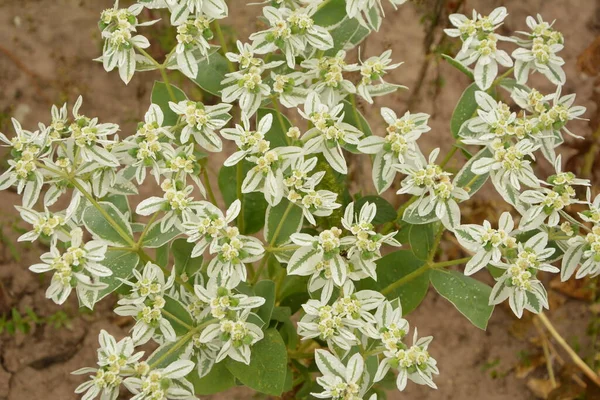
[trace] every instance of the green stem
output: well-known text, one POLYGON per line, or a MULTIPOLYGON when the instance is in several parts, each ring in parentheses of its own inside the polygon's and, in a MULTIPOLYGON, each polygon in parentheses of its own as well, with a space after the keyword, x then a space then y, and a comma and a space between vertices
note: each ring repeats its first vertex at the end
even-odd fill
POLYGON ((459 149, 457 146, 453 145, 452 149, 447 153, 445 157, 439 165, 443 169, 446 165, 448 163, 458 150, 459 149))
MULTIPOLYGON (((151 61, 156 67, 159 71, 161 75, 162 79, 166 86, 169 96, 173 102, 177 103, 178 101, 174 93, 169 81, 166 71, 166 66, 157 62, 148 52, 141 48, 136 46, 135 49, 151 61)), ((166 64, 166 59, 165 62, 166 64)))
POLYGON ((243 170, 243 166, 242 162, 239 162, 236 167, 237 198, 239 199, 241 203, 240 212, 237 219, 237 226, 240 232, 244 233, 244 200, 242 190, 242 186, 244 177, 243 170))
POLYGON ((210 201, 215 205, 217 205, 217 201, 212 188, 206 167, 202 167, 202 175, 204 179, 204 183, 206 187, 207 193, 210 201))
POLYGON ((283 132, 285 136, 286 144, 290 145, 290 138, 285 133, 287 132, 287 128, 284 120, 278 100, 275 96, 271 96, 271 100, 274 107, 276 116, 283 132))
POLYGON ((494 88, 498 85, 499 85, 502 80, 512 74, 514 70, 514 67, 511 67, 504 73, 495 79, 491 86, 487 91, 488 93, 494 88))
POLYGON ((184 327, 189 330, 191 330, 195 328, 193 327, 181 320, 177 317, 164 309, 162 309, 161 312, 164 315, 178 323, 180 325, 184 327))
POLYGON ((357 106, 356 96, 354 94, 350 93, 349 95, 353 109, 353 111, 354 117, 358 126, 357 127, 360 131, 364 133, 361 118, 358 111, 357 106))
POLYGON ((140 248, 142 243, 150 228, 153 223, 156 219, 158 215, 160 212, 158 211, 153 214, 151 218, 147 223, 139 238, 137 243, 137 247, 140 248))
MULTIPOLYGON (((222 50, 224 56, 228 52, 228 48, 227 43, 224 36, 219 23, 216 19, 214 22, 213 20, 213 25, 222 50)), ((228 67, 230 72, 235 72, 236 70, 235 66, 232 63, 229 59, 227 59, 228 67)))
POLYGON ((297 245, 287 245, 285 246, 273 247, 267 246, 265 247, 265 251, 272 253, 291 251, 296 250, 301 247, 297 245))

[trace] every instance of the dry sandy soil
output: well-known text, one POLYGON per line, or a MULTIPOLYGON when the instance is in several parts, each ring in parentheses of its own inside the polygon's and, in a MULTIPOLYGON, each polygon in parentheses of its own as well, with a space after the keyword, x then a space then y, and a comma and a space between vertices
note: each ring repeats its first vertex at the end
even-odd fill
MULTIPOLYGON (((92 59, 99 55, 100 45, 96 24, 99 13, 112 5, 112 0, 0 0, 0 130, 11 134, 7 118, 14 115, 27 128, 34 128, 38 121, 48 122, 50 104, 74 101, 80 93, 85 97, 83 112, 121 125, 124 133, 129 133, 147 108, 153 80, 159 77, 153 73, 139 73, 126 88, 115 73, 107 74, 92 59)), ((530 322, 517 322, 505 307, 498 306, 486 332, 473 327, 447 302, 432 291, 421 306, 407 318, 424 335, 436 335, 430 351, 438 360, 441 374, 436 381, 439 387, 437 391, 411 385, 403 395, 391 394, 390 398, 423 399, 534 399, 525 379, 519 379, 514 372, 524 351, 534 355, 540 350, 528 340, 536 333, 530 322)), ((100 329, 105 329, 118 336, 125 335, 130 326, 128 321, 114 318, 112 300, 107 300, 91 315, 80 315, 74 302, 63 308, 71 317, 69 328, 36 327, 27 335, 0 335, 0 399, 19 400, 37 399, 60 400, 76 399, 73 390, 82 379, 69 375, 70 371, 94 364, 97 336, 100 329)), ((469 1, 465 9, 476 8, 485 14, 498 5, 507 5, 510 14, 504 28, 507 32, 525 28, 525 16, 541 12, 546 20, 558 19, 556 27, 565 34, 567 48, 563 51, 568 79, 567 92, 577 92, 579 104, 589 107, 588 116, 595 114, 591 82, 577 71, 576 58, 597 36, 597 14, 600 3, 592 0, 487 0, 469 1)), ((449 121, 454 105, 468 81, 447 65, 433 62, 424 77, 419 97, 412 97, 413 91, 401 92, 376 101, 376 107, 362 108, 374 132, 382 132, 382 121, 376 110, 385 105, 403 113, 410 101, 412 111, 430 112, 432 130, 421 141, 425 151, 441 145, 443 152, 450 147, 449 121), (444 77, 443 84, 436 84, 439 73, 444 77)), ((363 46, 363 54, 375 55, 388 48, 393 49, 394 59, 406 61, 388 80, 415 89, 426 56, 424 46, 426 28, 419 22, 429 2, 405 5, 397 12, 389 11, 380 33, 368 39, 363 46)), ((45 283, 26 269, 45 250, 38 246, 17 248, 20 256, 17 260, 3 244, 0 248, 0 314, 8 313, 13 306, 23 311, 28 306, 41 316, 51 315, 59 309, 44 298, 45 283)), ((588 304, 553 293, 554 311, 550 315, 557 328, 571 342, 577 341, 582 355, 589 355, 589 342, 585 332, 591 315, 588 304)), ((246 1, 231 0, 231 18, 226 22, 233 25, 238 37, 245 38, 253 31, 259 8, 246 6, 246 1)), ((15 235, 11 227, 17 218, 12 206, 20 202, 13 192, 3 192, 0 196, 0 222, 4 236, 14 241, 15 235)), ((359 161, 351 165, 355 182, 370 181, 359 161)), ((217 399, 247 399, 253 396, 246 391, 235 389, 217 399)), ((585 121, 572 126, 578 134, 586 136, 591 132, 585 121)), ((530 376, 546 378, 545 371, 541 367, 530 376)), ((447 7, 453 7, 455 1, 447 1, 447 7)), ((590 392, 586 398, 600 398, 590 392)))

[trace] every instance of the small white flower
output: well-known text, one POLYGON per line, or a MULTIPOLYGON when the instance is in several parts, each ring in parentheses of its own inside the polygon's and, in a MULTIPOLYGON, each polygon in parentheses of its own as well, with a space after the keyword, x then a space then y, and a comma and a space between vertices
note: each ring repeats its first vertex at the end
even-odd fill
POLYGON ((130 400, 151 400, 155 399, 168 400, 175 400, 184 399, 188 400, 197 399, 194 395, 194 386, 184 378, 194 369, 195 363, 189 360, 176 360, 165 368, 157 369, 151 369, 145 362, 138 368, 144 372, 141 376, 128 377, 123 382, 124 386, 135 395, 130 400))
POLYGON ((422 154, 416 142, 423 133, 427 132, 431 129, 427 124, 429 118, 428 114, 422 113, 412 114, 408 111, 399 119, 393 110, 385 107, 381 109, 381 114, 387 124, 387 134, 384 138, 374 135, 366 137, 359 142, 358 149, 362 153, 375 155, 373 163, 372 174, 373 181, 378 192, 381 193, 388 189, 392 183, 395 176, 396 171, 392 166, 397 163, 404 164, 417 157, 422 154))
POLYGON ((236 124, 235 128, 226 128, 221 130, 221 135, 226 139, 234 141, 239 150, 227 158, 224 162, 223 166, 231 166, 235 165, 250 155, 260 155, 270 150, 270 143, 265 139, 265 135, 271 130, 273 119, 273 114, 266 114, 258 123, 255 131, 250 130, 250 121, 246 118, 242 118, 243 125, 236 124))
POLYGON ((236 319, 222 319, 217 323, 209 325, 202 331, 199 340, 202 343, 209 343, 216 340, 221 342, 221 346, 216 358, 215 362, 219 362, 227 357, 246 364, 250 364, 251 356, 251 347, 257 342, 263 339, 264 334, 258 325, 245 321, 250 314, 249 309, 244 309, 236 319))
POLYGON ((228 17, 228 8, 225 0, 165 0, 171 12, 171 24, 176 26, 186 22, 190 15, 203 16, 214 19, 222 19, 228 17))
POLYGON ((513 233, 514 223, 510 212, 503 212, 498 223, 498 229, 493 229, 489 221, 485 220, 482 226, 478 225, 461 225, 455 230, 455 234, 460 244, 474 254, 465 267, 464 271, 465 275, 471 275, 484 268, 489 264, 500 262, 503 249, 509 249, 516 248, 517 244, 514 231, 513 233))
POLYGON ((542 308, 548 308, 547 292, 540 281, 536 277, 537 271, 545 271, 554 273, 559 272, 559 269, 549 264, 546 260, 555 253, 555 249, 546 247, 548 243, 548 235, 544 232, 539 232, 524 243, 519 243, 516 257, 510 259, 508 263, 502 262, 492 264, 507 271, 499 278, 492 290, 489 301, 490 305, 499 304, 508 298, 510 307, 517 317, 521 318, 522 314, 525 309, 535 313, 541 312, 542 308))
POLYGON ((347 64, 345 60, 346 52, 341 50, 334 56, 324 56, 320 58, 307 59, 301 63, 301 67, 307 70, 307 79, 311 79, 312 83, 309 89, 319 94, 324 103, 329 104, 338 104, 348 94, 356 93, 356 88, 353 83, 344 77, 343 72, 360 71, 360 67, 356 64, 347 64))
POLYGON ((358 94, 369 103, 373 103, 372 97, 377 96, 382 96, 393 92, 400 88, 407 88, 402 86, 388 83, 382 79, 387 73, 387 71, 395 69, 404 63, 391 64, 391 50, 387 50, 379 56, 374 56, 362 61, 360 66, 361 80, 356 89, 358 94))
POLYGON ((17 240, 20 241, 34 241, 41 237, 50 239, 51 248, 56 245, 57 239, 65 242, 70 240, 70 226, 69 219, 65 217, 62 213, 52 213, 47 208, 43 214, 32 209, 16 206, 23 220, 32 225, 32 230, 21 235, 17 240))
POLYGON ((322 375, 316 378, 316 382, 325 390, 319 393, 311 393, 312 396, 323 399, 344 400, 361 400, 365 394, 369 387, 369 379, 363 358, 359 352, 350 357, 346 366, 336 357, 326 350, 317 349, 315 352, 315 361, 322 375))
POLYGON ((199 71, 199 58, 207 56, 210 49, 210 45, 207 40, 212 38, 212 33, 210 29, 210 20, 201 16, 197 16, 193 19, 185 20, 181 25, 177 26, 177 44, 175 48, 175 55, 178 69, 190 79, 195 79, 199 71))
POLYGON ((265 303, 265 299, 258 296, 249 296, 242 294, 234 294, 229 288, 221 286, 214 280, 210 279, 206 286, 200 285, 194 285, 194 292, 199 299, 208 305, 207 312, 214 318, 221 320, 225 318, 233 320, 240 310, 257 308, 261 306, 265 303))
POLYGON ((268 84, 263 82, 262 75, 265 67, 252 66, 246 70, 234 72, 226 74, 226 78, 221 82, 225 87, 222 91, 222 99, 224 102, 231 103, 237 100, 244 116, 248 118, 255 114, 261 104, 262 100, 270 94, 271 90, 268 84))
POLYGON ((182 144, 186 144, 192 136, 200 146, 211 152, 221 152, 223 143, 215 131, 225 126, 231 117, 228 113, 232 107, 231 105, 222 103, 211 106, 206 106, 199 102, 185 100, 178 103, 169 102, 169 106, 171 110, 180 116, 181 122, 185 124, 181 132, 180 140, 182 144))
POLYGON ((112 276, 112 271, 102 264, 107 250, 107 245, 101 241, 95 240, 83 244, 82 239, 83 231, 79 228, 74 228, 70 234, 71 245, 63 254, 54 245, 50 251, 41 256, 42 263, 32 265, 29 269, 34 273, 54 272, 51 283, 46 292, 46 297, 51 299, 58 304, 63 304, 75 287, 81 303, 92 309, 98 297, 98 292, 108 286, 100 281, 100 277, 112 276))
POLYGON ((344 174, 348 174, 347 164, 342 151, 342 146, 346 144, 358 145, 359 139, 364 133, 350 124, 343 122, 343 104, 339 104, 335 106, 331 107, 321 102, 316 92, 311 92, 308 97, 304 106, 304 111, 299 111, 304 118, 310 121, 315 126, 303 135, 304 149, 307 154, 311 154, 322 153, 327 161, 335 171, 344 174))

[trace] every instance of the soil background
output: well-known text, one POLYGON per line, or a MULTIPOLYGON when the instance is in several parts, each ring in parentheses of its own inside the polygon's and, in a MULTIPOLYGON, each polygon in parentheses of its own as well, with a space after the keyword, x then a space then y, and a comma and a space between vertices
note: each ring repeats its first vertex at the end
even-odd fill
MULTIPOLYGON (((0 0, 0 130, 11 136, 10 116, 17 118, 26 129, 34 129, 39 121, 46 123, 50 120, 50 106, 68 101, 71 106, 79 94, 84 96, 83 113, 120 124, 123 136, 132 133, 148 106, 153 80, 159 79, 158 72, 138 73, 126 87, 115 73, 105 73, 100 64, 92 61, 101 51, 97 20, 101 11, 112 6, 113 0, 0 0)), ((475 328, 449 303, 432 290, 419 308, 408 316, 411 325, 418 327, 420 335, 435 335, 430 351, 438 361, 441 373, 436 380, 438 391, 410 384, 404 393, 390 392, 389 399, 480 399, 531 399, 540 393, 539 383, 546 378, 545 370, 538 367, 539 346, 531 341, 536 332, 529 320, 517 321, 505 306, 497 307, 486 332, 475 328)), ((379 54, 386 49, 392 49, 394 61, 405 61, 403 65, 388 76, 388 81, 405 85, 410 89, 376 100, 374 107, 360 106, 374 133, 382 135, 385 129, 378 109, 384 105, 402 115, 409 105, 412 112, 430 112, 432 130, 419 141, 425 153, 436 147, 442 147, 442 154, 451 147, 449 121, 455 104, 469 81, 458 72, 427 53, 439 39, 439 29, 428 33, 429 16, 437 3, 450 10, 459 1, 411 1, 395 11, 386 6, 387 16, 379 33, 373 35, 361 46, 363 57, 379 54)), ((119 337, 125 336, 131 325, 129 320, 117 317, 112 312, 115 299, 107 299, 91 314, 81 314, 73 300, 61 309, 69 316, 68 326, 57 329, 47 325, 34 326, 28 334, 0 335, 0 399, 19 400, 39 399, 58 400, 76 399, 73 390, 84 378, 70 375, 77 368, 94 365, 98 331, 105 329, 119 337)), ((506 5, 510 14, 501 31, 505 33, 526 29, 525 16, 541 13, 545 20, 557 19, 556 28, 564 34, 567 46, 562 53, 568 78, 564 93, 577 92, 578 104, 588 107, 586 117, 593 118, 596 112, 593 80, 577 70, 577 58, 594 40, 598 33, 600 0, 467 0, 464 5, 468 15, 473 7, 485 15, 498 5, 506 5)), ((2 229, 0 248, 0 315, 8 315, 13 307, 23 312, 27 306, 42 318, 52 315, 60 309, 43 297, 48 281, 26 270, 45 250, 40 246, 10 245, 17 236, 18 216, 13 207, 21 202, 15 192, 0 192, 0 222, 2 229)), ((560 332, 584 356, 590 356, 591 346, 586 330, 593 315, 588 302, 551 291, 552 311, 549 315, 560 332)), ((227 32, 245 40, 256 28, 260 8, 239 0, 231 0, 227 32)), ((363 159, 351 158, 352 191, 372 191, 369 173, 363 159)), ((502 206, 481 209, 476 201, 464 208, 465 215, 496 220, 502 206)), ((213 399, 250 399, 253 395, 245 389, 234 389, 224 394, 202 397, 213 399)), ((575 133, 588 137, 592 132, 585 120, 569 125, 575 133)), ((444 257, 452 258, 453 246, 451 242, 444 250, 444 257)), ((493 193, 489 188, 480 195, 493 203, 493 193)), ((553 88, 542 79, 536 79, 547 92, 553 88)), ((559 373, 569 373, 568 359, 564 356, 566 365, 559 373)), ((458 157, 449 167, 457 168, 462 161, 458 157)), ((143 187, 142 192, 147 195, 155 187, 143 187)), ((587 399, 600 397, 589 393, 587 399)), ((398 202, 392 193, 388 199, 398 202)), ((220 155, 225 158, 231 148, 220 155)))

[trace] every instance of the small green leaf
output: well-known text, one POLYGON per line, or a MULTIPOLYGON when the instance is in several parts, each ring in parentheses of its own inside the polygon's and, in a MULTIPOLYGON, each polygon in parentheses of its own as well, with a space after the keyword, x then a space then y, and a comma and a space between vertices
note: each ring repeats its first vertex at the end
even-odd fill
POLYGON ((362 27, 355 18, 345 18, 340 24, 330 31, 334 44, 333 48, 327 50, 324 54, 326 56, 335 56, 337 52, 344 49, 348 50, 353 47, 357 46, 360 42, 366 38, 370 32, 367 28, 362 27))
POLYGON ((165 301, 165 305, 163 308, 163 315, 171 324, 177 335, 178 336, 185 335, 189 331, 188 327, 192 327, 194 324, 194 320, 187 310, 187 308, 179 301, 167 295, 168 296, 164 296, 165 301))
POLYGON ((481 175, 477 175, 472 172, 472 167, 473 163, 482 158, 492 157, 492 152, 486 147, 481 150, 466 163, 457 174, 455 178, 455 184, 460 187, 464 188, 469 186, 469 195, 472 196, 484 185, 489 177, 489 173, 481 175))
POLYGON ((345 0, 331 0, 325 3, 313 16, 313 20, 315 24, 330 30, 337 26, 339 24, 345 19, 347 15, 345 9, 345 0))
POLYGON ((461 96, 455 109, 452 116, 450 125, 452 134, 454 138, 458 138, 459 131, 464 122, 465 122, 473 117, 478 107, 475 97, 475 92, 480 90, 477 85, 477 84, 473 83, 467 87, 461 96))
POLYGON ((209 373, 201 379, 195 371, 186 378, 193 384, 196 395, 209 395, 222 392, 236 385, 235 378, 229 371, 226 366, 226 362, 222 360, 222 362, 215 364, 209 373))
POLYGON ((124 283, 119 279, 129 279, 134 269, 138 265, 139 257, 136 253, 120 250, 109 249, 106 254, 104 259, 99 263, 109 268, 112 272, 112 276, 101 278, 101 282, 106 283, 108 287, 100 291, 98 297, 98 301, 105 297, 119 288, 124 283))
POLYGON ((466 67, 462 64, 453 58, 445 54, 442 54, 442 57, 452 66, 466 75, 470 80, 474 80, 474 76, 473 72, 470 68, 466 67))
POLYGON ((171 245, 171 252, 173 253, 176 276, 180 276, 185 273, 188 277, 192 277, 202 267, 203 258, 201 257, 192 258, 191 253, 196 243, 188 243, 186 239, 181 238, 173 241, 171 245))
POLYGON ((409 241, 411 248, 411 250, 416 257, 424 261, 428 259, 431 248, 433 246, 435 233, 434 230, 438 223, 430 223, 432 224, 418 225, 411 225, 409 233, 409 241))
MULTIPOLYGON (((351 125, 359 130, 364 134, 361 138, 372 136, 372 132, 368 122, 365 117, 361 114, 359 110, 354 108, 352 104, 348 101, 344 100, 342 103, 344 107, 343 109, 344 117, 343 122, 347 123, 351 125)), ((356 145, 344 144, 344 149, 357 154, 361 154, 358 150, 356 145)))
MULTIPOLYGON (((164 118, 163 126, 173 126, 177 123, 178 115, 170 109, 169 102, 173 101, 170 95, 166 84, 162 82, 156 81, 153 87, 151 97, 151 102, 158 105, 163 112, 164 118)), ((188 98, 186 94, 180 89, 173 85, 170 85, 171 88, 177 101, 182 101, 188 98)))
POLYGON ((95 237, 117 246, 129 246, 134 243, 132 229, 124 215, 111 203, 101 202, 99 204, 104 212, 100 212, 95 206, 88 206, 83 213, 83 221, 87 230, 95 237), (105 217, 106 213, 115 225, 119 227, 118 231, 105 217))
POLYGON ((265 303, 256 311, 256 314, 264 321, 268 324, 270 320, 272 315, 275 302, 275 283, 271 280, 264 280, 259 282, 255 285, 254 290, 255 294, 265 299, 265 303))
POLYGON ((288 145, 288 138, 286 134, 289 129, 292 125, 288 118, 282 114, 278 114, 276 110, 269 108, 259 108, 257 112, 257 122, 261 120, 265 115, 271 114, 273 118, 271 129, 265 134, 265 139, 269 141, 271 148, 286 146, 288 145))
POLYGON ((397 213, 394 207, 386 200, 383 197, 372 195, 362 197, 355 202, 355 212, 359 212, 363 205, 368 202, 375 204, 377 208, 377 212, 375 217, 372 222, 374 225, 378 225, 393 221, 397 218, 397 213))
MULTIPOLYGON (((241 234, 252 234, 258 232, 263 228, 265 221, 265 212, 268 205, 262 193, 258 192, 249 193, 243 194, 242 209, 241 213, 244 219, 244 228, 241 234)), ((237 199, 237 166, 227 167, 223 166, 219 171, 218 182, 219 188, 227 206, 237 199)), ((250 163, 246 160, 242 161, 243 170, 242 179, 244 178, 251 167, 250 163)))
POLYGON ((178 235, 180 234, 180 231, 174 226, 166 232, 161 232, 160 226, 160 222, 158 220, 150 227, 143 241, 143 248, 156 248, 160 247, 169 242, 178 235))
POLYGON ((275 245, 279 245, 288 242, 291 235, 300 231, 302 226, 303 218, 302 208, 291 204, 287 199, 283 199, 277 206, 273 207, 269 206, 266 212, 266 217, 264 235, 266 242, 275 245), (291 207, 288 211, 289 204, 291 207))
POLYGON ((220 93, 224 86, 220 83, 225 79, 225 74, 229 73, 229 68, 227 59, 217 51, 215 51, 207 57, 201 59, 198 65, 199 67, 199 72, 197 76, 193 81, 205 91, 219 97, 220 93))
MULTIPOLYGON (((424 265, 423 261, 418 259, 410 250, 399 250, 385 256, 377 261, 377 281, 370 279, 365 279, 356 283, 359 290, 368 289, 380 291, 400 279, 414 272, 424 265)), ((415 309, 422 301, 427 293, 429 285, 429 279, 428 275, 429 271, 428 270, 395 289, 390 293, 385 296, 390 300, 400 298, 404 315, 415 309)))
POLYGON ((287 352, 285 344, 278 331, 274 329, 269 329, 265 331, 265 338, 253 345, 250 365, 248 365, 228 359, 225 362, 228 370, 242 383, 250 388, 262 393, 269 395, 278 396, 283 392, 286 378, 287 352))
POLYGON ((186 349, 193 338, 189 337, 187 341, 181 341, 181 338, 174 342, 167 342, 155 350, 149 357, 146 361, 151 364, 156 368, 163 368, 179 360, 186 350, 186 349))
POLYGON ((484 331, 495 307, 488 305, 491 289, 489 286, 473 278, 465 276, 460 271, 449 271, 437 269, 430 272, 430 276, 431 282, 438 293, 452 303, 457 309, 461 313, 477 327, 484 331))

